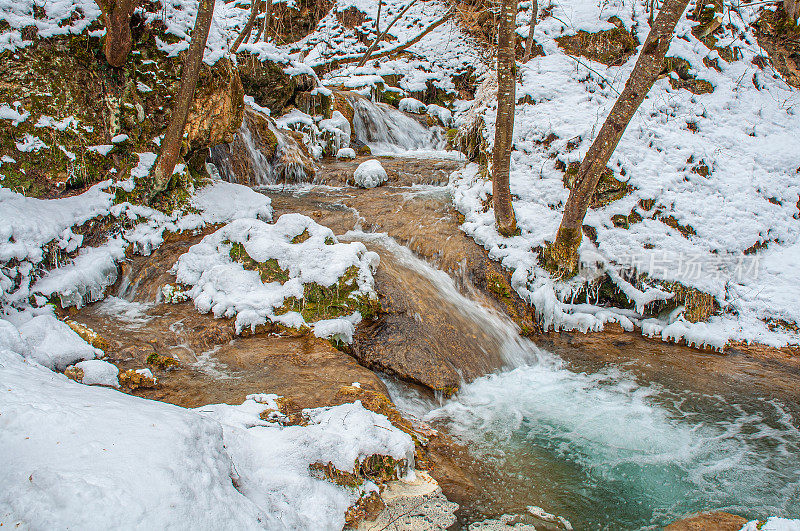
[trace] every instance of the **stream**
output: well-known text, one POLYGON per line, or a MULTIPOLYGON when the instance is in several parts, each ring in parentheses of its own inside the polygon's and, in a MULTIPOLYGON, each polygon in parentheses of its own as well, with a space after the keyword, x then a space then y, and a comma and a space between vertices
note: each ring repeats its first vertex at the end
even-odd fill
POLYGON ((800 401, 797 390, 797 368, 735 354, 721 356, 630 336, 588 348, 554 340, 549 350, 519 335, 518 327, 469 288, 440 269, 445 251, 436 251, 434 260, 420 258, 419 249, 449 243, 436 230, 455 231, 446 174, 457 166, 450 155, 420 157, 417 134, 410 154, 402 157, 402 147, 386 148, 397 141, 378 109, 356 110, 356 134, 382 155, 394 151, 393 157, 379 157, 390 175, 389 183, 375 190, 358 190, 344 184, 359 161, 326 163, 315 177, 315 186, 272 186, 263 190, 272 197, 277 214, 293 211, 305 213, 332 227, 342 239, 359 240, 381 255, 382 268, 389 268, 400 288, 435 309, 461 339, 456 351, 478 351, 501 360, 502 368, 464 384, 456 395, 446 400, 390 376, 384 378, 393 399, 404 415, 448 432, 499 474, 481 486, 489 500, 461 510, 460 524, 505 514, 530 514, 529 506, 566 518, 575 529, 656 529, 696 511, 724 510, 750 518, 800 515, 800 401))

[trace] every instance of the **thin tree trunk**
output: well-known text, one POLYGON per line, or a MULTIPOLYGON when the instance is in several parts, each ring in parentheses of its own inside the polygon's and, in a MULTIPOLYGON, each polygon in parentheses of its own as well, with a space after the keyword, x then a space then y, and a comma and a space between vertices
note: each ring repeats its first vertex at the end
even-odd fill
POLYGON ((509 182, 511 148, 512 150, 515 107, 516 62, 515 57, 515 18, 517 9, 517 0, 502 0, 498 40, 497 63, 498 89, 497 114, 495 128, 495 136, 492 159, 493 206, 498 230, 502 236, 511 236, 517 231, 516 220, 512 203, 509 182))
POLYGON ((103 46, 104 54, 109 64, 114 67, 121 67, 127 59, 132 47, 132 37, 130 23, 134 11, 140 0, 99 0, 98 4, 103 14, 103 19, 106 30, 103 46))
POLYGON ((359 67, 364 65, 376 47, 386 34, 397 21, 415 4, 417 0, 412 0, 390 23, 384 31, 378 35, 360 61, 357 66, 359 67))
POLYGON ((235 54, 242 42, 246 42, 249 38, 258 13, 260 0, 252 0, 251 11, 245 26, 229 50, 231 54, 235 54))
POLYGON ((653 24, 632 72, 623 90, 582 162, 565 208, 561 223, 554 243, 546 252, 546 262, 553 268, 570 274, 575 272, 577 265, 577 251, 582 238, 582 224, 593 194, 610 158, 630 121, 657 79, 663 67, 664 60, 676 25, 688 5, 689 0, 665 0, 653 24))
POLYGON ((783 0, 783 7, 788 16, 796 23, 800 17, 800 0, 783 0))
POLYGON ((525 51, 523 59, 523 63, 526 63, 530 60, 532 53, 534 38, 534 30, 537 22, 538 14, 538 0, 532 0, 531 4, 531 17, 529 33, 527 38, 526 43, 525 51))
POLYGON ((268 33, 270 28, 272 15, 272 0, 266 0, 265 16, 263 23, 263 36, 264 42, 267 42, 269 39, 268 33))
POLYGON ((376 27, 376 35, 380 35, 380 21, 382 5, 383 4, 382 0, 378 0, 378 7, 376 21, 375 25, 376 27))
POLYGON ((199 5, 189 50, 186 56, 181 74, 179 90, 175 98, 170 119, 153 175, 153 187, 149 194, 151 198, 156 194, 166 189, 171 178, 180 153, 184 129, 193 100, 213 15, 215 0, 199 0, 199 5))

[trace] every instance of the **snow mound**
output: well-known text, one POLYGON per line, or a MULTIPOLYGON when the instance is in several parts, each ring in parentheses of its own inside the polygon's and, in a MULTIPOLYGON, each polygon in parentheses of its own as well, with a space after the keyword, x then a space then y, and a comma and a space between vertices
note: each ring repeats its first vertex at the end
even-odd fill
POLYGON ((347 147, 339 149, 336 153, 336 159, 356 159, 356 153, 354 149, 347 147))
POLYGON ((374 188, 387 181, 388 178, 385 170, 379 161, 375 159, 371 159, 360 164, 354 173, 355 184, 360 187, 365 188, 374 188))
POLYGON ((762 524, 756 520, 750 521, 739 531, 800 531, 800 520, 796 519, 791 519, 776 517, 770 517, 762 524))
MULTIPOLYGON (((334 286, 354 267, 356 272, 352 281, 350 298, 375 297, 372 273, 379 263, 378 254, 368 251, 361 242, 339 243, 330 229, 314 222, 311 218, 298 214, 284 214, 273 225, 257 220, 236 220, 205 238, 180 257, 173 268, 178 282, 191 287, 187 292, 201 313, 213 312, 215 317, 236 317, 236 327, 239 332, 246 327, 252 328, 270 321, 297 328, 309 325, 298 311, 279 312, 289 298, 304 299, 304 285, 315 284, 324 287, 334 286), (252 261, 265 267, 274 260, 272 268, 276 278, 263 280, 259 270, 248 269, 231 257, 238 253, 243 262, 252 261), (282 284, 277 278, 284 275, 282 284)), ((341 324, 351 331, 357 316, 351 316, 341 324)))
POLYGON ((19 336, 27 343, 27 348, 19 354, 52 370, 62 371, 68 366, 82 360, 90 360, 103 353, 87 343, 67 325, 50 314, 43 314, 29 320, 19 327, 19 336))
POLYGON ((398 108, 400 111, 413 113, 418 114, 422 114, 426 112, 427 108, 426 104, 416 99, 407 97, 400 100, 398 104, 398 108))
POLYGON ((95 359, 93 360, 88 360, 77 363, 73 366, 83 371, 83 376, 80 382, 86 385, 100 385, 114 387, 119 387, 119 383, 118 379, 119 369, 114 365, 105 361, 95 359))

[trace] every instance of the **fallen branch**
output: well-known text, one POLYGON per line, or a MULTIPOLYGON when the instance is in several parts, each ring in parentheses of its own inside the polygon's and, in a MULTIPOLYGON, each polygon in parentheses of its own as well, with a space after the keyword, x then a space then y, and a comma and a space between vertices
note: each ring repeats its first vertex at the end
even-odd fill
POLYGON ((414 5, 417 0, 412 0, 391 22, 384 31, 379 34, 370 46, 357 66, 363 66, 370 57, 370 55, 378 44, 385 36, 394 24, 414 5))
MULTIPOLYGON (((455 10, 452 7, 445 15, 433 23, 409 41, 397 46, 368 57, 366 60, 377 59, 395 55, 403 51, 417 43, 426 35, 449 19, 455 10)), ((336 58, 328 62, 318 64, 312 67, 316 71, 335 68, 344 64, 352 63, 363 59, 362 55, 351 55, 336 58)))

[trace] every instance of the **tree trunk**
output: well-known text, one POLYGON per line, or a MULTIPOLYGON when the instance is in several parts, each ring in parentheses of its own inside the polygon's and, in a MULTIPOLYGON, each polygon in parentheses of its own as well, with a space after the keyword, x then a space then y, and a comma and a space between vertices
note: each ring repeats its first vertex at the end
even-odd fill
POLYGON ((213 15, 215 0, 199 0, 199 5, 189 50, 186 56, 181 74, 179 91, 174 100, 171 117, 161 147, 161 151, 156 164, 153 177, 153 187, 149 194, 151 198, 156 194, 166 189, 171 178, 180 153, 184 129, 193 100, 213 15))
POLYGON ((266 0, 265 16, 262 27, 263 27, 263 39, 265 43, 269 40, 268 33, 270 28, 272 15, 272 0, 266 0))
POLYGON ((245 26, 230 49, 230 54, 235 54, 242 42, 246 42, 250 35, 257 16, 260 0, 252 0, 251 11, 245 26))
POLYGON ((665 54, 668 50, 674 29, 690 0, 665 0, 646 39, 634 68, 623 90, 582 162, 565 208, 561 223, 554 243, 546 252, 546 261, 550 267, 573 275, 577 266, 577 251, 582 238, 582 223, 593 194, 610 158, 630 121, 662 71, 665 54))
POLYGON ((800 0, 783 0, 783 7, 788 16, 796 23, 800 17, 800 0))
POLYGON ((382 5, 382 0, 378 0, 378 5, 376 21, 375 25, 376 27, 376 35, 380 35, 380 21, 382 5))
POLYGON ((517 230, 516 221, 511 198, 509 182, 510 158, 513 140, 515 105, 516 66, 515 55, 515 21, 517 0, 502 0, 498 40, 497 63, 498 89, 497 113, 492 161, 493 205, 498 231, 505 236, 512 236, 517 230))
POLYGON ((529 33, 527 38, 526 43, 525 51, 523 59, 523 63, 527 63, 530 59, 532 53, 534 38, 534 30, 537 22, 538 14, 538 0, 532 0, 531 5, 531 17, 529 33))
POLYGON ((132 48, 132 37, 130 23, 134 11, 140 0, 100 0, 98 4, 103 14, 103 19, 106 30, 103 46, 103 51, 108 63, 114 67, 121 67, 125 62, 132 48))

